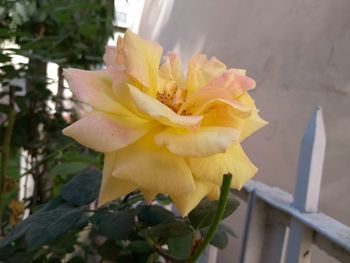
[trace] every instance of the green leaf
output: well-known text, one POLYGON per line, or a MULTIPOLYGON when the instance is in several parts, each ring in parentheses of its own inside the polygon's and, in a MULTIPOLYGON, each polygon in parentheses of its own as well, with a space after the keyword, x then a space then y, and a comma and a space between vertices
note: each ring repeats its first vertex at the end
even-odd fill
MULTIPOLYGON (((210 242, 212 245, 220 249, 225 249, 228 243, 228 234, 232 236, 233 237, 237 237, 233 230, 229 227, 223 224, 220 224, 213 238, 210 242)), ((200 230, 202 237, 205 237, 207 234, 209 227, 205 227, 200 230)))
POLYGON ((144 229, 140 231, 145 235, 154 237, 158 238, 163 237, 161 238, 174 237, 181 236, 193 233, 193 229, 188 225, 184 222, 172 222, 168 223, 164 223, 156 225, 147 229, 144 229))
POLYGON ((41 209, 37 212, 42 211, 40 212, 52 210, 64 204, 66 204, 65 200, 60 196, 58 196, 52 199, 41 208, 41 209))
POLYGON ((152 249, 151 245, 147 242, 143 240, 136 240, 131 242, 128 247, 133 253, 148 253, 152 251, 152 249))
POLYGON ((143 205, 138 208, 138 216, 139 220, 145 224, 152 226, 155 225, 166 222, 174 221, 175 219, 175 215, 168 210, 167 210, 163 207, 156 205, 143 205))
POLYGON ((76 256, 72 258, 66 263, 86 263, 86 260, 84 258, 77 256, 76 256))
POLYGON ((52 210, 38 213, 36 217, 32 221, 30 227, 26 233, 25 237, 27 245, 29 250, 33 250, 53 240, 73 227, 80 218, 83 212, 79 209, 66 206, 62 206, 52 210))
POLYGON ((235 233, 233 229, 228 226, 224 224, 220 224, 220 226, 219 226, 222 230, 223 231, 232 236, 233 237, 237 238, 238 237, 236 233, 235 233))
POLYGON ((108 214, 101 219, 98 228, 99 233, 113 240, 124 240, 128 239, 129 236, 132 231, 135 221, 135 211, 131 210, 125 210, 120 212, 109 214, 108 214))
POLYGON ((57 165, 51 170, 50 175, 53 176, 62 176, 75 174, 81 171, 89 166, 89 164, 82 162, 69 162, 65 163, 62 163, 57 165))
POLYGON ((57 238, 52 242, 50 244, 50 250, 55 253, 59 254, 63 254, 70 253, 74 252, 74 246, 76 245, 77 239, 77 233, 74 231, 69 231, 67 232, 58 238, 57 238))
POLYGON ((69 203, 75 205, 84 205, 89 204, 93 201, 97 199, 101 182, 102 176, 98 170, 90 168, 80 173, 71 179, 63 188, 61 192, 62 198, 69 203))
POLYGON ((176 258, 179 259, 188 259, 191 254, 194 234, 192 233, 187 235, 176 237, 172 237, 168 238, 167 243, 169 250, 170 254, 176 258))
MULTIPOLYGON (((217 205, 218 205, 218 201, 210 201, 206 199, 203 199, 196 208, 191 211, 188 216, 190 221, 192 225, 195 229, 201 228, 210 225, 216 213, 217 205)), ((235 198, 233 196, 231 192, 228 198, 228 199, 226 208, 222 219, 226 218, 227 217, 233 213, 239 206, 239 201, 235 198)))
POLYGON ((115 261, 118 257, 122 248, 113 241, 111 240, 106 240, 102 245, 97 248, 98 253, 104 260, 115 261))
POLYGON ((21 223, 16 226, 4 239, 0 241, 0 248, 4 247, 7 245, 23 236, 30 227, 34 217, 36 216, 33 215, 29 217, 21 223))

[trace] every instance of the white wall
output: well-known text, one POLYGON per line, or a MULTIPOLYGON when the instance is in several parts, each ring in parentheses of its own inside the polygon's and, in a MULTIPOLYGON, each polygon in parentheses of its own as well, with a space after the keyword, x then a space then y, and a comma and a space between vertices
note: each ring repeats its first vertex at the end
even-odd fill
MULTIPOLYGON (((257 81, 257 88, 252 92, 263 117, 270 122, 268 126, 247 140, 244 144, 245 149, 260 169, 255 179, 277 186, 293 193, 296 175, 299 146, 304 130, 314 108, 318 105, 322 106, 324 115, 327 135, 327 148, 320 200, 320 209, 327 214, 350 226, 349 196, 350 180, 350 48, 350 1, 344 0, 303 1, 299 0, 267 0, 263 1, 253 0, 222 0, 218 1, 206 0, 146 0, 139 30, 140 35, 148 39, 156 40, 162 44, 166 51, 174 50, 180 53, 184 62, 197 52, 202 51, 210 56, 214 55, 231 67, 246 68, 249 75, 257 81)), ((239 217, 242 221, 244 213, 240 211, 239 217)), ((234 250, 238 242, 231 242, 234 250)))

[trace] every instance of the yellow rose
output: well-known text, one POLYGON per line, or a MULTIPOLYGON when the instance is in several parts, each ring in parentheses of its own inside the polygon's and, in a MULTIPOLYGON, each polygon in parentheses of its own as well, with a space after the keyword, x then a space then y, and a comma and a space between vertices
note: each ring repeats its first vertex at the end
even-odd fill
POLYGON ((254 102, 247 91, 255 87, 255 81, 245 76, 245 70, 229 69, 221 62, 215 58, 208 60, 205 55, 199 54, 190 60, 186 77, 182 74, 180 60, 173 52, 167 55, 164 63, 160 65, 162 50, 159 44, 146 41, 127 30, 123 38, 118 38, 117 47, 107 47, 104 57, 107 68, 99 71, 87 71, 76 69, 68 69, 63 72, 73 93, 79 100, 92 106, 93 111, 63 130, 64 134, 71 137, 85 146, 105 154, 102 184, 99 199, 99 206, 121 197, 135 190, 139 189, 147 201, 151 202, 158 193, 164 193, 170 197, 181 214, 185 216, 206 196, 211 199, 218 199, 223 174, 229 172, 233 174, 232 188, 239 189, 256 173, 257 169, 248 158, 241 147, 240 142, 267 123, 259 117, 254 102))

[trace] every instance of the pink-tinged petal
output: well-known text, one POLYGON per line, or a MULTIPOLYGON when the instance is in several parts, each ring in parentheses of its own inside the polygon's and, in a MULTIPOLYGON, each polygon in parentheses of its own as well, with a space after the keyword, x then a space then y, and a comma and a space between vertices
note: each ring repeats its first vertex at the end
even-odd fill
POLYGON ((157 93, 158 83, 158 71, 160 63, 162 52, 162 47, 157 43, 144 40, 135 34, 128 30, 124 33, 124 38, 118 40, 118 53, 117 62, 125 64, 125 65, 129 74, 143 85, 145 88, 144 92, 153 96, 157 93))
POLYGON ((156 99, 142 92, 136 88, 128 84, 130 94, 138 110, 142 112, 152 118, 157 120, 161 123, 168 126, 179 127, 188 127, 195 126, 199 124, 202 118, 201 116, 184 116, 176 114, 176 113, 156 99))
POLYGON ((189 160, 191 168, 195 177, 203 180, 207 180, 217 185, 221 185, 223 175, 230 172, 233 176, 231 187, 240 190, 242 186, 256 174, 257 169, 254 165, 249 159, 244 152, 240 144, 236 143, 225 153, 221 154, 217 154, 209 157, 199 158, 190 158, 189 160))
POLYGON ((227 106, 229 107, 229 111, 231 110, 234 114, 241 117, 242 118, 246 118, 250 116, 252 111, 252 108, 239 102, 240 101, 232 100, 218 99, 214 99, 205 103, 205 104, 198 108, 194 110, 193 114, 197 115, 201 115, 219 107, 227 106))
POLYGON ((181 107, 179 110, 179 113, 191 113, 194 115, 202 115, 218 107, 223 106, 230 106, 235 113, 243 117, 248 117, 251 113, 252 107, 241 102, 233 97, 227 89, 222 88, 207 87, 209 88, 204 88, 195 93, 187 99, 185 103, 181 107))
POLYGON ((183 103, 179 110, 179 113, 185 112, 189 112, 194 114, 199 115, 208 110, 208 108, 213 108, 212 103, 220 102, 220 103, 224 102, 240 112, 240 114, 245 114, 247 117, 250 113, 251 109, 250 105, 240 102, 237 98, 250 89, 255 88, 255 81, 247 77, 238 75, 232 69, 227 71, 215 79, 211 81, 208 85, 198 90, 186 99, 185 103, 183 103))
POLYGON ((68 83, 70 88, 77 99, 90 105, 95 109, 101 111, 129 116, 131 115, 130 111, 117 102, 112 89, 112 80, 111 76, 107 70, 94 71, 90 71, 75 69, 64 69, 64 76, 68 83))
POLYGON ((181 70, 181 63, 179 58, 175 53, 169 52, 166 57, 166 59, 164 63, 160 66, 159 72, 159 76, 167 80, 171 80, 175 81, 177 87, 185 87, 186 83, 185 84, 185 79, 181 70))
POLYGON ((215 186, 214 184, 200 180, 195 180, 195 191, 191 193, 187 194, 174 194, 170 195, 170 197, 174 203, 176 208, 178 209, 180 213, 183 217, 187 216, 190 211, 194 209, 203 198, 209 193, 210 193, 215 186))
POLYGON ((115 66, 118 64, 116 63, 117 57, 117 48, 114 46, 106 46, 105 48, 105 52, 103 57, 104 63, 108 66, 115 66))
POLYGON ((189 131, 185 129, 179 129, 169 128, 163 131, 155 136, 155 140, 156 144, 160 146, 164 146, 171 152, 177 155, 183 156, 194 157, 204 157, 219 153, 224 153, 234 142, 238 142, 239 138, 239 133, 236 129, 223 127, 203 127, 195 131, 189 131))
POLYGON ((96 111, 90 113, 81 119, 75 122, 63 130, 63 134, 72 138, 85 146, 100 152, 108 152, 115 151, 124 147, 125 147, 134 142, 149 132, 152 126, 149 122, 136 117, 133 118, 117 116, 96 111))
POLYGON ((142 115, 142 114, 136 107, 132 97, 131 97, 128 86, 128 77, 125 69, 123 69, 116 67, 109 67, 108 70, 107 68, 108 72, 112 77, 113 81, 113 85, 112 87, 115 98, 116 101, 127 109, 134 114, 138 116, 147 117, 146 115, 142 115))
POLYGON ((199 89, 206 86, 209 82, 221 75, 226 69, 225 65, 214 57, 208 60, 206 56, 202 54, 198 54, 190 60, 189 65, 187 76, 187 91, 189 96, 199 89))
POLYGON ((236 97, 240 95, 244 92, 252 89, 255 88, 256 84, 254 80, 246 76, 238 74, 237 70, 233 69, 229 69, 220 76, 217 78, 211 81, 206 87, 207 88, 220 89, 224 89, 230 92, 231 96, 236 97))
POLYGON ((113 170, 116 155, 114 151, 110 153, 106 153, 104 159, 103 175, 98 202, 98 206, 101 206, 109 202, 117 199, 137 189, 137 185, 118 179, 112 176, 112 168, 113 170))
POLYGON ((131 145, 118 151, 113 172, 113 177, 138 185, 140 189, 144 189, 149 191, 168 194, 182 194, 194 192, 195 187, 191 171, 184 159, 171 154, 166 150, 155 145, 153 141, 153 135, 145 137, 131 145))

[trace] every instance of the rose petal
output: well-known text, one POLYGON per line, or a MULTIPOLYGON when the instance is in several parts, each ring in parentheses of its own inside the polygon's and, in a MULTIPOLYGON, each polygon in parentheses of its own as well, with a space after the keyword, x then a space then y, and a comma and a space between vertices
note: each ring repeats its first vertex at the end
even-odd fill
POLYGON ((254 80, 246 76, 240 74, 243 72, 238 71, 235 69, 229 69, 217 78, 211 81, 205 88, 224 89, 228 91, 229 91, 232 96, 236 97, 240 95, 244 92, 252 89, 255 88, 256 84, 254 80))
POLYGON ((189 96, 199 89, 207 85, 211 81, 219 76, 226 70, 226 65, 221 62, 214 57, 212 57, 209 61, 206 56, 202 54, 198 54, 190 60, 189 65, 187 76, 187 91, 189 96))
POLYGON ((70 88, 77 99, 83 102, 90 104, 94 108, 101 111, 125 115, 130 115, 130 111, 118 103, 115 98, 112 87, 112 80, 110 75, 107 70, 94 71, 90 71, 75 69, 64 69, 64 76, 68 83, 70 88))
POLYGON ((257 173, 257 169, 254 165, 248 158, 244 152, 240 144, 236 143, 225 153, 221 154, 217 154, 209 157, 199 158, 190 158, 189 161, 191 169, 195 177, 199 178, 203 180, 207 180, 217 185, 221 185, 223 175, 230 172, 233 176, 231 187, 240 190, 243 185, 257 173))
POLYGON ((200 201, 210 192, 211 192, 215 185, 209 182, 207 182, 200 180, 195 180, 195 191, 191 193, 187 194, 174 194, 170 195, 170 197, 179 211, 180 213, 183 217, 187 216, 190 211, 195 208, 200 201))
POLYGON ((137 185, 118 179, 112 176, 112 169, 113 169, 116 156, 115 151, 110 153, 106 153, 104 159, 103 175, 98 203, 98 206, 101 206, 108 202, 115 200, 137 189, 137 185))
POLYGON ((158 71, 160 63, 160 59, 162 54, 162 47, 157 43, 144 40, 135 34, 128 30, 124 34, 124 39, 119 39, 118 48, 119 57, 119 61, 126 64, 126 67, 129 74, 140 82, 146 88, 144 91, 154 97, 158 90, 158 71))
POLYGON ((105 52, 103 57, 104 63, 108 66, 116 66, 117 64, 116 65, 117 52, 117 48, 114 46, 106 46, 105 48, 105 52))
POLYGON ((211 191, 211 192, 208 193, 207 198, 211 201, 218 200, 220 196, 220 187, 216 185, 215 186, 211 191))
POLYGON ((160 193, 171 194, 177 193, 178 194, 191 193, 195 188, 191 171, 183 158, 178 157, 155 145, 153 141, 153 136, 148 136, 125 148, 118 151, 113 174, 116 178, 136 184, 142 189, 160 193))
POLYGON ((234 126, 240 130, 241 132, 240 140, 242 141, 253 133, 260 129, 269 123, 264 120, 258 115, 258 111, 255 106, 255 102, 247 92, 245 92, 239 97, 239 101, 244 104, 247 105, 251 105, 252 109, 252 113, 249 117, 245 119, 235 118, 234 122, 234 126))
POLYGON ((90 113, 81 119, 75 122, 63 130, 63 134, 72 138, 85 146, 100 152, 106 152, 115 151, 124 147, 125 147, 134 142, 146 134, 152 127, 150 123, 135 116, 133 118, 117 116, 96 111, 90 113))
POLYGON ((160 66, 159 72, 159 76, 163 77, 162 78, 175 81, 177 87, 184 87, 185 85, 185 80, 181 70, 181 63, 179 58, 176 53, 169 52, 164 63, 160 66))
POLYGON ((148 190, 144 189, 140 189, 141 192, 144 198, 148 204, 151 204, 156 196, 157 196, 158 192, 148 190))
POLYGON ((177 155, 185 156, 200 157, 204 157, 219 153, 224 153, 234 142, 238 142, 239 138, 239 133, 236 129, 223 127, 203 127, 196 131, 190 132, 184 129, 179 129, 169 128, 163 131, 155 136, 155 140, 156 144, 160 146, 164 146, 171 152, 177 155))
POLYGON ((130 94, 133 99, 136 106, 140 111, 157 120, 161 123, 168 126, 181 127, 187 127, 194 126, 199 124, 202 118, 201 116, 182 116, 177 114, 165 105, 159 101, 152 97, 142 92, 136 88, 128 84, 130 94))
POLYGON ((218 99, 215 99, 208 101, 200 107, 193 109, 194 110, 193 114, 198 115, 202 115, 214 109, 225 106, 228 106, 228 111, 232 111, 234 115, 236 115, 242 118, 246 118, 250 116, 252 111, 252 108, 239 102, 239 101, 232 100, 218 99))

